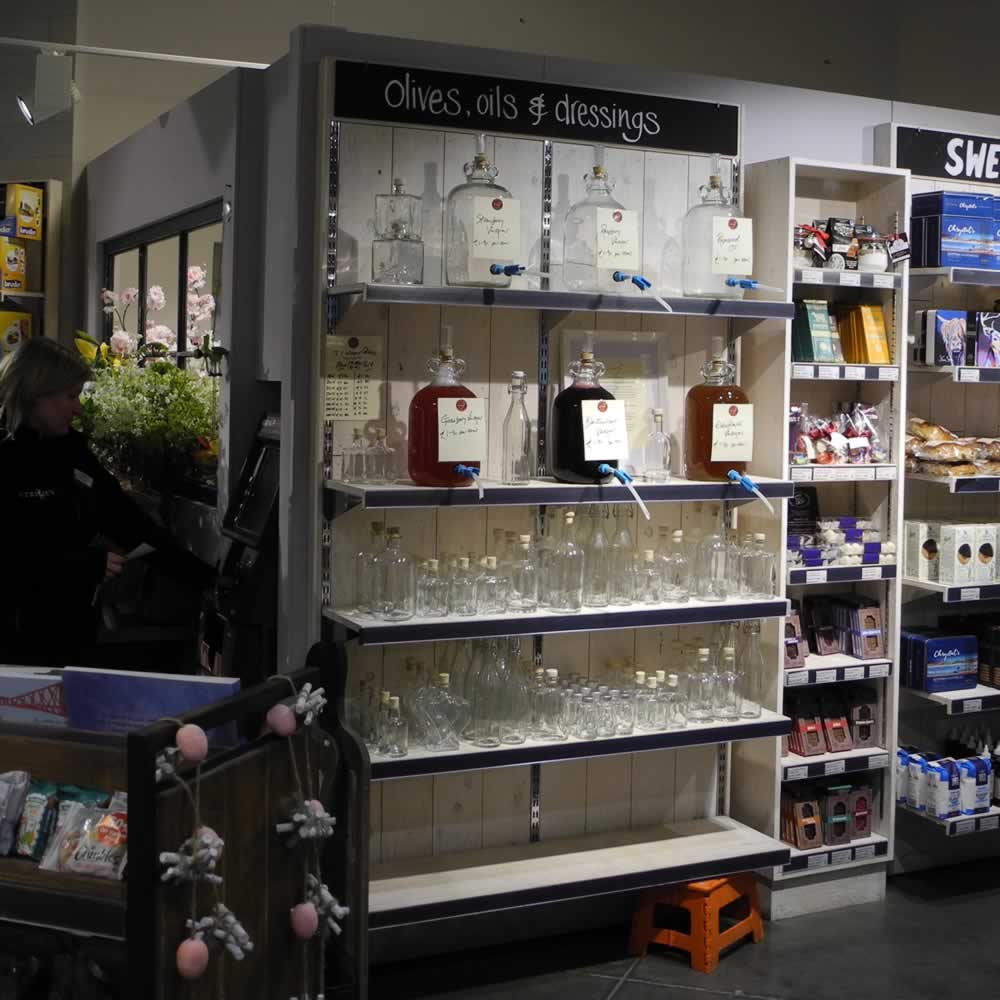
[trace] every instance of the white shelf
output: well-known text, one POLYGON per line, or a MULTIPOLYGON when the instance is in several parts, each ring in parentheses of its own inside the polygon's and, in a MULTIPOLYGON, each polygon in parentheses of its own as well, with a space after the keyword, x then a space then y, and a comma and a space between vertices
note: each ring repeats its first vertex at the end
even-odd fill
POLYGON ((898 564, 880 565, 840 566, 832 565, 818 568, 794 567, 788 569, 787 582, 789 586, 802 586, 871 581, 894 580, 898 574, 898 564))
POLYGON ((932 483, 941 486, 947 487, 950 493, 975 494, 987 493, 992 494, 1000 492, 1000 476, 981 475, 956 477, 950 476, 936 476, 920 473, 910 473, 905 477, 909 480, 932 483))
POLYGON ((899 272, 890 272, 876 273, 857 270, 838 270, 822 268, 796 268, 794 272, 794 283, 814 286, 876 288, 891 291, 902 287, 903 275, 899 272))
POLYGON ((863 867, 888 861, 888 839, 880 834, 873 834, 836 847, 826 845, 808 850, 799 850, 790 846, 791 856, 789 862, 782 866, 780 874, 783 879, 802 877, 830 869, 842 870, 863 867))
POLYGON ((962 384, 1000 383, 1000 368, 983 368, 972 366, 960 366, 952 367, 917 365, 910 365, 910 374, 942 375, 947 376, 951 381, 962 384))
POLYGON ((826 753, 805 757, 790 753, 781 758, 782 781, 795 781, 858 772, 885 769, 889 764, 889 751, 883 748, 862 748, 832 753, 826 753))
POLYGON ((786 688, 804 687, 825 684, 887 678, 892 674, 892 662, 886 659, 862 660, 843 653, 823 655, 809 653, 806 657, 805 667, 784 670, 783 683, 786 688))
POLYGON ((886 481, 891 482, 898 479, 898 467, 893 464, 882 464, 880 465, 792 465, 789 470, 789 477, 792 482, 829 483, 886 481))
POLYGON ((941 820, 927 815, 902 804, 898 804, 900 812, 910 815, 935 825, 942 829, 946 836, 951 837, 980 833, 995 832, 1000 829, 1000 807, 992 806, 988 812, 969 816, 964 815, 941 820))
POLYGON ((943 692, 928 692, 912 688, 904 688, 913 695, 945 706, 947 715, 958 715, 1000 710, 1000 689, 979 684, 972 688, 943 692))
POLYGON ((568 898, 627 891, 674 882, 683 882, 784 864, 790 856, 789 847, 725 816, 637 830, 598 834, 512 847, 488 849, 372 866, 369 894, 370 924, 374 928, 568 898))
POLYGON ((832 363, 792 362, 792 380, 899 382, 899 367, 892 365, 855 364, 838 362, 832 363))
POLYGON ((946 267, 944 268, 910 268, 910 276, 914 279, 921 279, 936 280, 942 278, 953 284, 992 287, 1000 287, 1000 270, 946 267))
POLYGON ((961 603, 1000 599, 1000 584, 994 583, 969 583, 957 584, 923 580, 907 577, 903 577, 901 581, 904 586, 935 593, 941 594, 943 602, 948 604, 961 603))

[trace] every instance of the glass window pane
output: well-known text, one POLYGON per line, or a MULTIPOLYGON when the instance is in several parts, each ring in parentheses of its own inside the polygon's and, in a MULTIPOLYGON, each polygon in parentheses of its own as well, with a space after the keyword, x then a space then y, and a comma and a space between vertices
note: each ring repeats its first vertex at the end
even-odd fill
MULTIPOLYGON (((120 294, 129 288, 138 288, 139 282, 139 253, 137 249, 116 255, 113 259, 113 274, 112 289, 120 294)), ((124 328, 128 332, 134 336, 137 330, 138 316, 138 303, 134 303, 126 309, 122 306, 117 310, 117 314, 113 319, 112 329, 124 328)))
POLYGON ((189 347, 196 346, 190 340, 196 339, 201 335, 214 331, 214 323, 222 305, 220 301, 223 229, 222 222, 190 231, 188 235, 188 268, 197 267, 204 269, 204 283, 201 288, 191 291, 201 296, 212 295, 215 303, 215 312, 208 308, 210 304, 203 297, 195 313, 199 318, 193 321, 193 328, 189 339, 189 347))
POLYGON ((145 340, 162 342, 172 351, 177 349, 177 330, 178 308, 181 293, 178 284, 180 242, 178 236, 151 244, 147 247, 147 292, 145 340))

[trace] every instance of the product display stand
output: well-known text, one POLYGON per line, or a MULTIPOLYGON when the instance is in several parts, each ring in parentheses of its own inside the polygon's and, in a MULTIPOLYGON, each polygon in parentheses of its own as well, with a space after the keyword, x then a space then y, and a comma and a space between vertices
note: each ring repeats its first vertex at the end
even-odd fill
MULTIPOLYGON (((792 321, 764 324, 766 335, 743 340, 743 370, 761 371, 763 391, 774 398, 774 420, 786 428, 789 404, 806 402, 814 413, 832 413, 840 402, 860 401, 879 407, 883 439, 890 439, 890 462, 878 465, 789 465, 786 440, 759 472, 814 488, 822 516, 855 515, 874 519, 887 541, 900 542, 902 513, 902 442, 906 375, 907 285, 905 264, 884 275, 795 267, 792 256, 793 227, 828 217, 864 218, 882 232, 906 225, 910 199, 908 171, 795 158, 756 163, 746 167, 746 211, 754 217, 759 279, 769 285, 793 287, 794 300, 824 299, 832 303, 881 305, 891 348, 891 365, 869 365, 796 363, 792 356, 792 321)), ((897 662, 901 567, 894 565, 789 569, 783 557, 780 570, 792 599, 815 593, 852 591, 872 597, 882 606, 886 646, 884 658, 863 661, 843 654, 829 656, 807 655, 804 668, 784 671, 780 642, 775 640, 776 711, 787 715, 786 705, 801 692, 819 695, 847 682, 862 684, 877 693, 880 735, 878 747, 808 757, 771 751, 771 745, 744 745, 734 756, 733 815, 778 838, 782 789, 805 779, 823 779, 842 774, 871 781, 874 791, 872 835, 845 844, 792 851, 790 861, 774 868, 763 902, 773 919, 834 906, 879 899, 884 895, 886 861, 892 856, 894 832, 893 768, 889 766, 896 746, 897 662)), ((787 514, 782 520, 782 533, 788 531, 787 514)))

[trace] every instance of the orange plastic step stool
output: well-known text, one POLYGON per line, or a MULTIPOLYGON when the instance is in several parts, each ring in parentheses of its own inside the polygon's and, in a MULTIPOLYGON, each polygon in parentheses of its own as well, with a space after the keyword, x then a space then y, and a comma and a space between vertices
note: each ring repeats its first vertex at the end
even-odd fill
POLYGON ((689 952, 692 969, 711 974, 718 966, 721 952, 751 933, 756 944, 764 938, 763 925, 757 901, 756 886, 753 875, 741 874, 727 877, 673 886, 666 886, 644 892, 633 918, 629 950, 630 955, 645 956, 650 943, 666 945, 689 952), (654 914, 658 904, 685 909, 690 915, 690 934, 655 927, 654 914), (723 932, 720 926, 720 910, 739 899, 746 899, 750 914, 723 932))

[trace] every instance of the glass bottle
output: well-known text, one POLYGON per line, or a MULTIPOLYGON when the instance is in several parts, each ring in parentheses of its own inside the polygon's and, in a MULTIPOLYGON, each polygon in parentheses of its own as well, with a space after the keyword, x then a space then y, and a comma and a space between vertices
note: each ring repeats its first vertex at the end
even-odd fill
POLYGON ((776 572, 774 555, 766 550, 766 534, 756 532, 753 536, 753 549, 752 556, 749 561, 748 592, 754 598, 770 598, 774 596, 776 591, 776 572))
POLYGON ((594 360, 593 352, 583 350, 579 361, 569 365, 569 372, 574 382, 561 391, 554 400, 552 412, 552 474, 559 481, 584 484, 605 481, 609 478, 599 473, 598 466, 605 464, 617 469, 619 456, 599 454, 585 444, 583 426, 584 402, 614 400, 614 395, 600 385, 600 377, 605 373, 605 365, 594 360))
POLYGON ((753 533, 747 531, 743 537, 743 541, 740 550, 739 572, 736 591, 741 597, 750 596, 752 592, 751 579, 751 564, 754 556, 753 533))
POLYGON ((427 560, 422 573, 418 579, 417 598, 417 614, 423 617, 445 617, 448 612, 448 582, 441 577, 439 569, 439 560, 435 559, 427 560))
POLYGON ((729 581, 727 577, 727 545, 722 535, 721 520, 722 514, 720 505, 718 528, 707 534, 698 545, 694 577, 697 599, 707 601, 725 601, 729 594, 729 581))
POLYGON ((657 408, 652 410, 653 424, 653 429, 647 438, 644 447, 644 461, 643 478, 647 481, 653 483, 667 483, 671 477, 670 465, 671 457, 671 446, 669 437, 664 431, 664 410, 657 408))
POLYGON ((402 717, 400 711, 400 698, 396 695, 389 698, 389 708, 386 726, 386 753, 392 757, 402 757, 408 755, 409 745, 409 729, 408 724, 402 717))
POLYGON ((502 693, 500 718, 501 728, 500 735, 501 743, 505 745, 519 745, 524 743, 527 738, 529 703, 529 687, 519 656, 519 645, 516 637, 506 637, 498 642, 499 661, 498 666, 501 677, 502 693))
POLYGON ((651 605, 659 604, 662 599, 662 577, 659 568, 655 562, 655 550, 643 550, 643 561, 638 572, 636 595, 638 601, 644 604, 651 605))
POLYGON ((352 443, 345 448, 343 456, 342 481, 361 483, 366 482, 366 442, 360 428, 354 428, 352 432, 352 443))
POLYGON ((389 754, 389 721, 391 694, 389 690, 381 690, 378 711, 376 751, 381 754, 389 754))
POLYGON ((471 737, 474 744, 482 748, 494 748, 501 746, 501 720, 504 713, 504 677, 501 671, 499 662, 498 641, 492 638, 488 643, 476 681, 471 708, 471 737))
POLYGON ((508 287, 512 279, 505 274, 490 274, 490 264, 512 264, 520 254, 520 207, 509 191, 494 181, 499 172, 486 155, 484 135, 477 135, 477 153, 472 161, 463 165, 466 181, 452 189, 447 198, 446 215, 446 283, 453 286, 508 287))
POLYGON ((713 717, 715 677, 715 671, 711 661, 711 652, 709 648, 703 647, 697 650, 697 660, 690 677, 688 716, 693 721, 703 722, 710 721, 713 717))
POLYGON ((593 740, 597 738, 597 717, 596 704, 592 694, 584 694, 581 699, 576 735, 582 740, 593 740))
POLYGON ((506 589, 503 579, 497 571, 497 560, 495 556, 489 556, 485 558, 486 565, 477 578, 475 584, 475 604, 476 614, 483 615, 489 615, 502 614, 506 609, 506 589))
POLYGON ((539 589, 539 564, 531 548, 531 535, 520 535, 517 550, 509 569, 508 609, 512 611, 531 612, 537 609, 539 589))
POLYGON ((634 731, 636 722, 635 715, 635 703, 633 693, 627 689, 619 692, 619 696, 616 706, 616 735, 631 735, 634 731))
POLYGON ((684 540, 684 533, 682 529, 675 529, 672 533, 672 547, 662 567, 664 597, 666 601, 674 603, 685 603, 689 601, 692 587, 690 565, 684 540))
POLYGON ((723 338, 714 336, 712 343, 712 358, 702 369, 704 383, 690 388, 686 400, 685 454, 686 476, 691 480, 725 481, 731 468, 742 474, 752 457, 753 433, 753 410, 746 392, 735 383, 735 366, 727 361, 723 338))
POLYGON ((476 399, 476 395, 460 381, 465 369, 465 362, 455 357, 450 347, 444 347, 438 357, 429 360, 428 367, 433 379, 415 394, 409 409, 408 469, 410 478, 416 485, 447 488, 471 485, 472 479, 456 472, 455 467, 460 464, 480 468, 483 455, 471 454, 458 459, 439 460, 439 399, 476 399))
POLYGON ((603 524, 605 516, 602 509, 597 509, 591 518, 592 523, 590 536, 584 548, 585 562, 583 604, 588 607, 603 608, 610 604, 610 568, 611 545, 604 530, 603 524))
POLYGON ((614 185, 604 166, 604 149, 595 146, 595 166, 584 178, 586 197, 572 206, 566 214, 564 236, 564 279, 567 290, 601 292, 621 295, 625 286, 612 280, 614 271, 621 270, 631 273, 639 268, 637 213, 628 210, 611 195, 614 185))
POLYGON ((475 587, 476 575, 470 568, 470 562, 468 557, 459 557, 456 568, 451 577, 449 584, 449 608, 451 613, 464 616, 474 615, 476 606, 475 599, 475 587))
POLYGON ((426 748, 434 752, 444 752, 456 750, 460 747, 460 735, 468 724, 470 709, 467 701, 450 690, 450 675, 446 673, 439 673, 436 686, 427 690, 418 705, 426 735, 426 748))
POLYGON ((508 391, 511 397, 510 405, 504 421, 502 435, 502 467, 501 482, 506 485, 514 485, 527 482, 531 479, 534 472, 534 464, 532 452, 532 428, 525 401, 527 386, 526 374, 522 371, 514 371, 511 375, 511 379, 508 391))
POLYGON ((375 223, 375 237, 372 244, 372 282, 405 285, 423 284, 424 246, 421 237, 422 214, 420 197, 405 193, 405 180, 395 177, 390 194, 376 194, 375 223))
POLYGON ((636 568, 635 551, 627 519, 630 512, 625 505, 614 505, 614 514, 616 529, 611 549, 609 591, 611 605, 624 606, 634 603, 636 599, 636 568))
POLYGON ((710 159, 709 183, 700 187, 701 203, 690 208, 683 220, 683 288, 685 296, 733 299, 743 298, 743 288, 726 286, 727 274, 714 273, 712 264, 715 239, 713 230, 715 218, 729 219, 738 217, 738 209, 731 204, 728 190, 722 187, 719 155, 713 154, 710 159))
POLYGON ((763 704, 767 694, 767 675, 763 656, 760 646, 760 622, 756 620, 745 622, 743 631, 745 643, 740 671, 740 716, 748 719, 761 717, 763 704))
POLYGON ((667 676, 665 689, 661 696, 664 706, 664 729, 669 730, 676 730, 686 728, 687 724, 687 708, 684 696, 681 690, 678 675, 672 673, 667 676))
POLYGON ((388 445, 386 438, 386 430, 379 428, 376 432, 376 437, 366 450, 364 459, 366 482, 373 484, 385 484, 393 482, 395 478, 395 450, 388 445))
POLYGON ((731 647, 726 647, 722 654, 721 666, 716 675, 715 681, 713 705, 713 717, 720 721, 731 721, 739 717, 741 705, 735 657, 735 650, 731 647))
POLYGON ((416 606, 416 584, 414 559, 403 550, 399 527, 390 527, 387 531, 386 548, 375 558, 375 591, 374 614, 386 621, 400 621, 414 617, 416 606))
POLYGON ((581 610, 584 576, 584 553, 575 542, 574 535, 575 514, 571 509, 564 513, 563 521, 564 525, 562 538, 550 557, 546 585, 549 596, 549 608, 555 612, 575 612, 581 610))
POLYGON ((377 580, 375 573, 376 566, 375 559, 385 548, 384 525, 380 522, 371 522, 369 541, 356 552, 354 564, 355 599, 354 604, 355 610, 362 614, 372 614, 377 580))

